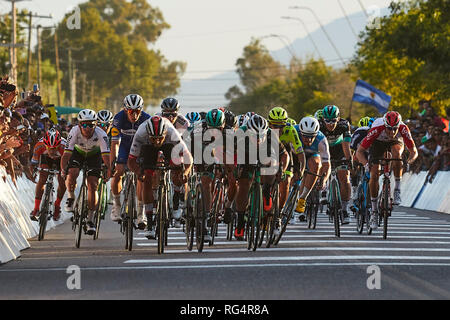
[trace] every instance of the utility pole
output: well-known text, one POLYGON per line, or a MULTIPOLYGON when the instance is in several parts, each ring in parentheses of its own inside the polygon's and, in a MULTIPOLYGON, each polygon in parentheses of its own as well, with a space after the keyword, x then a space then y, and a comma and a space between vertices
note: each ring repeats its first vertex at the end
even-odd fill
POLYGON ((41 64, 41 43, 40 34, 40 30, 42 27, 43 26, 39 25, 37 27, 37 52, 37 79, 39 87, 40 89, 41 87, 41 64))
POLYGON ((27 62, 26 82, 25 85, 28 88, 32 87, 31 86, 30 80, 31 68, 31 64, 32 56, 31 49, 32 29, 33 29, 32 22, 33 18, 41 18, 52 19, 52 15, 46 16, 38 15, 31 12, 27 15, 29 19, 28 24, 29 33, 28 31, 28 42, 27 47, 28 45, 27 62))
POLYGON ((58 40, 56 26, 55 29, 54 37, 55 45, 55 53, 56 65, 57 85, 57 92, 58 106, 61 106, 61 90, 60 75, 59 77, 60 72, 59 57, 58 44, 58 40))

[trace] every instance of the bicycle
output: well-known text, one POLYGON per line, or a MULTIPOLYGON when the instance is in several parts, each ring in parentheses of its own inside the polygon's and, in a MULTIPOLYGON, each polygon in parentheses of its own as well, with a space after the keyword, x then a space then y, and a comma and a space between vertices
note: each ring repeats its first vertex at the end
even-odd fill
POLYGON ((316 229, 317 219, 317 215, 319 210, 320 202, 320 194, 321 190, 319 190, 317 186, 321 185, 320 180, 323 178, 322 175, 317 175, 311 172, 307 171, 306 170, 305 174, 309 174, 314 176, 319 177, 319 179, 316 183, 306 201, 306 206, 305 210, 306 214, 306 218, 308 225, 308 229, 316 229))
POLYGON ((253 173, 254 178, 250 188, 249 197, 250 200, 247 209, 247 222, 246 227, 247 249, 250 250, 256 251, 259 244, 259 240, 263 234, 261 233, 264 228, 263 218, 264 216, 263 207, 261 179, 260 174, 261 164, 259 163, 255 165, 251 165, 253 168, 253 173))
POLYGON ((357 196, 355 206, 352 210, 354 211, 356 219, 356 226, 358 234, 362 234, 364 227, 365 223, 367 227, 367 233, 370 235, 372 232, 372 228, 370 228, 370 223, 369 223, 371 215, 371 204, 369 186, 370 172, 365 172, 364 167, 360 166, 359 179, 359 183, 357 189, 357 196))
POLYGON ((297 200, 300 194, 301 179, 300 179, 294 183, 294 184, 291 188, 285 206, 282 208, 280 216, 281 218, 281 229, 279 234, 274 239, 273 244, 277 246, 287 228, 287 226, 292 217, 295 206, 297 204, 297 200))
POLYGON ((132 252, 133 244, 133 233, 136 228, 135 222, 137 218, 136 191, 137 179, 135 174, 131 171, 127 171, 124 178, 124 200, 121 207, 121 232, 125 237, 125 249, 132 252))
POLYGON ((381 161, 383 177, 381 195, 379 198, 379 211, 380 209, 379 216, 380 224, 383 219, 383 239, 387 239, 388 220, 391 215, 393 208, 393 200, 391 196, 391 169, 389 165, 391 161, 399 161, 404 162, 404 159, 381 158, 376 160, 381 161))
POLYGON ((87 179, 88 173, 93 170, 88 170, 87 164, 84 164, 81 170, 83 173, 82 184, 80 188, 80 191, 75 203, 74 212, 72 220, 72 229, 75 233, 76 237, 75 240, 75 244, 76 248, 80 248, 81 238, 82 232, 87 233, 87 223, 88 205, 87 194, 88 190, 87 185, 87 179))
POLYGON ((53 216, 52 208, 54 195, 54 176, 60 174, 58 170, 47 169, 43 168, 37 169, 42 172, 47 172, 48 174, 47 180, 45 186, 44 197, 44 201, 42 203, 42 207, 40 211, 39 220, 39 230, 38 241, 44 240, 47 223, 53 216))
POLYGON ((105 178, 107 174, 106 169, 106 167, 103 167, 102 173, 98 186, 99 201, 97 209, 94 218, 94 223, 96 227, 96 231, 94 236, 94 240, 98 239, 101 221, 105 219, 105 214, 107 210, 108 206, 108 194, 107 185, 105 181, 105 178))
POLYGON ((261 247, 264 239, 264 235, 266 235, 265 244, 266 244, 266 248, 270 248, 271 244, 273 244, 274 238, 274 233, 276 226, 280 221, 279 198, 279 184, 277 179, 271 187, 270 193, 272 197, 273 201, 272 209, 263 218, 262 233, 259 240, 259 247, 261 247))
POLYGON ((218 233, 218 225, 220 221, 220 217, 223 216, 225 208, 224 209, 225 201, 225 186, 223 180, 223 176, 224 172, 223 168, 219 165, 215 164, 212 171, 219 174, 215 174, 212 202, 210 217, 209 222, 210 220, 210 230, 211 240, 208 245, 213 247, 215 238, 218 233))
POLYGON ((340 166, 348 164, 349 160, 331 160, 331 175, 329 180, 329 184, 327 212, 329 216, 330 222, 334 222, 335 234, 338 237, 340 237, 340 221, 343 222, 342 211, 342 203, 340 193, 339 181, 337 177, 337 170, 340 166))
POLYGON ((194 242, 195 231, 196 225, 196 219, 194 213, 195 204, 196 198, 196 185, 201 183, 200 180, 200 176, 196 173, 191 173, 188 179, 188 192, 186 192, 186 208, 184 216, 182 218, 184 231, 186 236, 186 242, 188 251, 192 251, 194 242))

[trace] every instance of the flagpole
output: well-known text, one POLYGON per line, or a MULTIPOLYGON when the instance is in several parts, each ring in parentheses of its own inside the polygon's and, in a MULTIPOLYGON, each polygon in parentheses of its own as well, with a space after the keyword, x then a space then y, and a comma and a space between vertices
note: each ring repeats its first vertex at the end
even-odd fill
POLYGON ((352 96, 349 110, 349 117, 350 125, 352 121, 351 122, 352 118, 352 110, 353 98, 355 91, 356 87, 356 83, 355 82, 354 92, 352 96))

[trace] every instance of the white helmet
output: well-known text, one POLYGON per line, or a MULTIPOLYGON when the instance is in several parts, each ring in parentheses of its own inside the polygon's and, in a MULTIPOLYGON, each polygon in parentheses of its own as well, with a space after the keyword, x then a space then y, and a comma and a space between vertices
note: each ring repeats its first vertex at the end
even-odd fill
POLYGON ((302 134, 311 136, 312 135, 317 135, 320 129, 320 125, 317 119, 312 117, 306 117, 301 120, 301 121, 299 125, 299 128, 302 134))
POLYGON ((126 109, 130 109, 134 110, 138 109, 142 109, 144 104, 144 100, 143 99, 140 95, 136 94, 129 94, 124 100, 124 106, 126 109))
POLYGON ((113 120, 114 116, 112 112, 108 110, 102 110, 98 112, 97 116, 100 123, 111 123, 113 120))
POLYGON ((248 121, 249 121, 249 117, 247 115, 243 114, 241 116, 240 114, 237 118, 238 127, 241 127, 247 125, 248 121))
POLYGON ((80 112, 77 117, 78 122, 89 122, 96 121, 97 119, 97 115, 95 111, 89 109, 85 109, 80 112))
POLYGON ((268 129, 268 123, 266 119, 259 115, 256 114, 252 116, 252 118, 248 121, 247 125, 248 129, 256 133, 263 134, 267 133, 268 129))

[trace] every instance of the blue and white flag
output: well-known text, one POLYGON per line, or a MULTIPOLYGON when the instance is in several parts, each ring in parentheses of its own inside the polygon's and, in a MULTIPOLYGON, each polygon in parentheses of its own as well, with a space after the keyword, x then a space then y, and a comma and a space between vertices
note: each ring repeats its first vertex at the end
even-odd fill
POLYGON ((392 97, 379 90, 367 83, 361 80, 357 80, 352 100, 362 103, 370 105, 375 106, 381 114, 387 113, 392 97))

